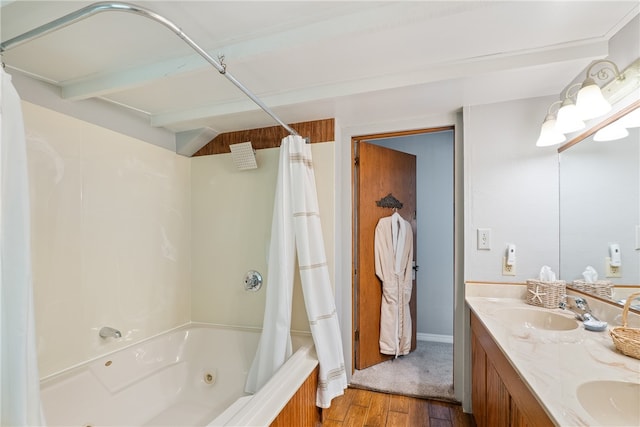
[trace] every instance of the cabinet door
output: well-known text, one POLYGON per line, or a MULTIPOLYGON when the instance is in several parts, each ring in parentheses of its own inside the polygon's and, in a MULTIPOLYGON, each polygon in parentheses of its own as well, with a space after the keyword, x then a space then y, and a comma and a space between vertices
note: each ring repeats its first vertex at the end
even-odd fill
POLYGON ((484 326, 475 315, 471 312, 472 376, 472 409, 478 427, 512 426, 517 427, 546 427, 555 425, 515 370, 511 365, 484 326))
POLYGON ((528 427, 528 424, 524 415, 519 409, 513 399, 511 399, 511 403, 510 408, 511 412, 510 417, 510 426, 515 427, 528 427))
POLYGON ((486 419, 486 355, 475 334, 476 333, 472 333, 471 341, 472 363, 472 412, 478 427, 483 427, 487 426, 486 419))
POLYGON ((510 396, 508 391, 496 369, 489 359, 487 360, 486 367, 487 408, 486 419, 487 425, 493 427, 510 427, 510 396))

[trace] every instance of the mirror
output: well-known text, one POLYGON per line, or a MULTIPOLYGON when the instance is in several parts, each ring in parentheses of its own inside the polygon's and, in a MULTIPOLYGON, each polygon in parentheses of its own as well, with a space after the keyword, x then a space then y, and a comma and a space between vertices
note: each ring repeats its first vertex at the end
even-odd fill
MULTIPOLYGON (((628 125, 631 117, 640 115, 640 102, 636 102, 568 143, 559 149, 560 180, 560 276, 570 287, 574 280, 582 280, 586 267, 591 266, 596 270, 599 280, 610 281, 614 286, 611 290, 611 300, 617 302, 640 290, 640 194, 640 127, 627 127, 628 137, 608 141, 597 141, 596 131, 620 124, 628 125), (620 263, 617 275, 608 268, 612 243, 619 245, 620 263)), ((607 296, 606 288, 599 286, 600 296, 607 296)), ((640 300, 632 306, 640 309, 640 300)))

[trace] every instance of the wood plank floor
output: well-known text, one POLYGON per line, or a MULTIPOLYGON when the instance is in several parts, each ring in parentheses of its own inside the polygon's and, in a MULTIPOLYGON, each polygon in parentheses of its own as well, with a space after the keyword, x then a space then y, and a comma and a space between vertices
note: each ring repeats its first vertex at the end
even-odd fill
POLYGON ((472 415, 464 413, 459 405, 443 402, 382 393, 352 388, 348 388, 343 396, 334 399, 330 408, 323 411, 322 418, 322 427, 413 427, 474 427, 475 425, 472 415))

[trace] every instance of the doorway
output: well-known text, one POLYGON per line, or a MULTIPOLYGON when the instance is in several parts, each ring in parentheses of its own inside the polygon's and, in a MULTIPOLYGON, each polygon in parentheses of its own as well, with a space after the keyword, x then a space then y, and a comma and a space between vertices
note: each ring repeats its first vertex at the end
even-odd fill
MULTIPOLYGON (((417 313, 414 327, 417 332, 418 346, 416 353, 421 352, 419 364, 425 364, 425 370, 443 372, 447 384, 442 385, 442 379, 416 378, 415 371, 411 378, 398 379, 397 383, 414 384, 420 392, 437 394, 423 396, 453 400, 453 359, 452 355, 454 315, 454 193, 454 126, 449 126, 412 131, 352 137, 354 161, 358 144, 363 141, 383 147, 415 155, 417 160, 416 177, 416 217, 418 226, 416 232, 416 263, 418 267, 416 274, 417 304, 413 301, 417 313), (431 388, 419 383, 422 379, 439 383, 431 388), (443 360, 435 360, 444 353, 445 373, 443 369, 443 360), (425 353, 425 347, 430 347, 425 353)), ((360 368, 356 358, 359 347, 354 335, 363 333, 358 316, 361 307, 357 295, 358 278, 354 275, 353 313, 354 325, 353 359, 354 373, 352 381, 357 387, 368 369, 372 373, 371 378, 393 378, 383 371, 390 365, 395 369, 416 355, 411 354, 370 368, 360 368)), ((358 217, 364 207, 358 206, 357 183, 359 165, 354 162, 354 179, 353 185, 354 199, 354 266, 358 265, 357 260, 358 217)), ((407 394, 416 395, 416 391, 409 390, 407 394)), ((370 387, 364 388, 381 389, 374 386, 370 387)), ((384 391, 398 392, 393 389, 384 391)))

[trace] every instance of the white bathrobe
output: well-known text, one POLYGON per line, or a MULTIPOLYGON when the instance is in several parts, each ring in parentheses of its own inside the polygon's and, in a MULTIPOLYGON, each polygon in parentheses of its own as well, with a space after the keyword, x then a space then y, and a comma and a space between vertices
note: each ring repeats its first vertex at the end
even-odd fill
POLYGON ((397 212, 393 216, 381 218, 376 226, 375 235, 375 264, 376 274, 382 282, 382 294, 380 336, 380 353, 394 355, 404 355, 410 353, 412 331, 411 318, 409 306, 412 290, 413 233, 410 223, 403 219, 397 212))

